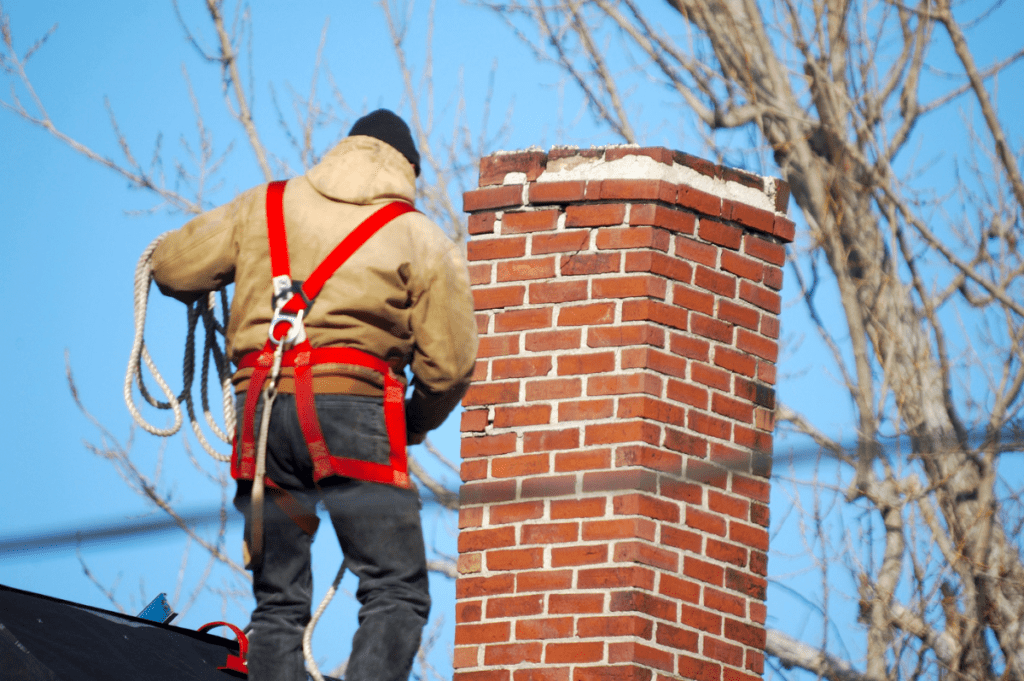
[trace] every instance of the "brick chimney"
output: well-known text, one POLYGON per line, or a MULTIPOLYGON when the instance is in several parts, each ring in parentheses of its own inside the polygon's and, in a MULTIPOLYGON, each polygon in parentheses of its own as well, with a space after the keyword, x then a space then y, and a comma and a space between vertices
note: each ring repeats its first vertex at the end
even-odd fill
POLYGON ((464 400, 454 681, 596 681, 686 678, 708 681, 759 680, 763 669, 769 480, 784 244, 793 240, 794 226, 785 216, 790 192, 785 182, 719 166, 667 148, 613 147, 588 149, 560 148, 494 154, 481 161, 480 188, 464 194, 471 238, 468 249, 481 343, 474 384, 464 400))

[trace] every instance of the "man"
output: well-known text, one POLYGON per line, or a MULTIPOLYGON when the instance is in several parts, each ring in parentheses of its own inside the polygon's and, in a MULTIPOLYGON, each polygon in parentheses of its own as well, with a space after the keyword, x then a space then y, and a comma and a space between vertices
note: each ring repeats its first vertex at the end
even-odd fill
POLYGON ((405 472, 405 442, 419 443, 450 414, 467 389, 475 360, 477 337, 466 266, 459 249, 426 216, 411 210, 420 160, 407 125, 391 111, 378 110, 356 121, 349 135, 302 177, 252 188, 227 204, 199 216, 161 241, 152 258, 153 275, 163 293, 189 303, 208 291, 234 282, 235 288, 227 334, 227 352, 240 367, 234 376, 240 413, 231 473, 239 481, 235 503, 246 515, 246 542, 263 550, 251 560, 256 606, 253 614, 249 663, 251 681, 297 681, 306 679, 301 654, 301 636, 309 617, 312 590, 309 547, 316 529, 315 504, 326 504, 345 557, 345 566, 358 577, 359 622, 345 676, 347 681, 407 680, 430 606, 418 497, 405 472), (250 515, 254 452, 263 410, 258 393, 267 381, 270 359, 279 341, 286 345, 266 437, 266 479, 268 499, 259 518, 250 515), (299 283, 323 278, 318 267, 348 235, 369 234, 361 245, 342 247, 348 258, 324 280, 318 293, 299 283), (413 374, 413 392, 401 417, 406 366, 413 374), (263 522, 262 542, 250 535, 263 522))

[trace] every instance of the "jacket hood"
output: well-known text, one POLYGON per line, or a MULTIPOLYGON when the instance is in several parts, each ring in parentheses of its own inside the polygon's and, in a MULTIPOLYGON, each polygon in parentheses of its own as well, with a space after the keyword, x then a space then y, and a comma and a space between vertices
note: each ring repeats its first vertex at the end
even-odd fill
POLYGON ((384 142, 369 136, 356 135, 344 139, 325 155, 319 164, 307 171, 306 178, 319 193, 331 199, 361 205, 398 199, 414 204, 415 192, 415 176, 413 166, 400 152, 384 142))

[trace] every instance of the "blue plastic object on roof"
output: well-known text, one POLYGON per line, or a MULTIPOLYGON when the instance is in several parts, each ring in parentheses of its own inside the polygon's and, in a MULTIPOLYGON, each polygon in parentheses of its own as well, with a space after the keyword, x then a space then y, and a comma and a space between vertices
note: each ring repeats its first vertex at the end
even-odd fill
POLYGON ((177 616, 172 610, 165 593, 160 593, 157 597, 152 600, 136 617, 159 623, 168 623, 177 616))

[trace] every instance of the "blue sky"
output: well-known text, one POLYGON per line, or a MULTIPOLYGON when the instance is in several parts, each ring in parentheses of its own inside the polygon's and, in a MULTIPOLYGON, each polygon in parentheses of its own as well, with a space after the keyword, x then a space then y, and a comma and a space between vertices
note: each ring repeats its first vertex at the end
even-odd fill
MULTIPOLYGON (((69 355, 83 402, 116 437, 127 439, 132 424, 121 397, 124 369, 132 339, 132 277, 138 255, 158 233, 181 226, 184 216, 151 209, 157 201, 8 112, 0 110, 0 233, 3 239, 0 279, 8 304, 8 330, 1 342, 7 358, 6 389, 0 398, 7 449, 2 461, 7 488, 0 501, 0 537, 148 513, 107 462, 87 452, 82 440, 98 441, 98 433, 75 407, 67 389, 63 356, 69 355)), ((6 4, 19 54, 57 22, 58 29, 27 66, 50 116, 63 131, 105 155, 120 157, 104 103, 105 96, 138 157, 148 159, 159 134, 171 177, 170 159, 183 157, 181 136, 195 143, 195 123, 182 68, 186 68, 217 152, 234 142, 220 188, 207 197, 216 205, 262 180, 249 149, 224 110, 219 74, 186 43, 170 3, 111 0, 101 3, 18 1, 6 4)), ((496 64, 492 125, 500 124, 511 105, 511 129, 501 148, 620 142, 594 124, 573 87, 550 67, 537 65, 494 15, 471 7, 446 2, 438 14, 434 37, 434 98, 440 122, 452 119, 460 86, 465 94, 467 118, 476 129, 482 115, 482 97, 496 64)), ((324 2, 304 2, 300 11, 270 2, 253 7, 255 114, 268 148, 287 156, 287 142, 277 125, 267 86, 272 83, 287 110, 289 87, 306 92, 325 17, 332 15, 325 54, 351 111, 339 113, 346 125, 321 133, 321 148, 362 112, 384 106, 408 113, 386 27, 377 5, 365 2, 324 2)), ((797 305, 788 304, 782 318, 787 344, 780 367, 779 398, 805 413, 824 431, 839 434, 851 413, 837 378, 820 375, 821 352, 797 305)), ((185 542, 173 534, 111 546, 83 548, 82 554, 98 578, 138 610, 159 591, 175 592, 185 542)), ((110 604, 83 573, 73 551, 0 562, 0 583, 103 607, 110 604)), ((152 471, 162 459, 162 476, 185 508, 219 501, 173 440, 162 454, 160 441, 138 431, 134 449, 152 471)), ((185 329, 184 309, 177 302, 161 300, 154 289, 147 339, 160 367, 176 386, 185 329)), ((667 98, 655 94, 634 104, 644 110, 645 142, 701 154, 697 136, 684 117, 665 125, 667 98)), ((424 516, 428 545, 449 556, 455 552, 453 520, 429 507, 424 516)), ((329 609, 313 648, 328 651, 327 635, 348 639, 355 616, 350 604, 329 609)), ((314 554, 318 596, 327 586, 341 559, 333 538, 323 532, 314 554)), ((224 616, 243 623, 246 616, 237 609, 222 613, 220 599, 207 593, 179 624, 193 627, 224 616)), ((451 645, 453 583, 437 577, 432 582, 436 614, 445 617, 442 653, 451 645)), ((794 611, 785 593, 771 589, 768 623, 799 635, 809 621, 775 614, 794 611)), ((777 538, 770 570, 789 570, 786 554, 800 554, 803 546, 792 525, 777 538)), ((452 459, 458 458, 458 422, 454 417, 432 438, 452 459)), ((418 63, 423 57, 424 7, 418 7, 411 26, 410 56, 418 63)), ((1003 21, 977 55, 983 64, 1011 38, 1003 21)), ((194 548, 185 583, 199 575, 205 564, 202 551, 194 548)), ((184 3, 191 26, 210 40, 204 18, 184 3)), ((1019 68, 1001 83, 1002 92, 1021 91, 1019 68)), ((774 494, 773 519, 783 517, 789 500, 774 494)), ((237 556, 240 526, 230 528, 227 549, 237 556)), ((784 298, 796 299, 795 281, 788 273, 784 298)), ((215 469, 199 448, 193 447, 208 470, 215 469)), ((332 665, 340 656, 332 651, 322 653, 332 665)))

